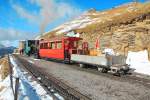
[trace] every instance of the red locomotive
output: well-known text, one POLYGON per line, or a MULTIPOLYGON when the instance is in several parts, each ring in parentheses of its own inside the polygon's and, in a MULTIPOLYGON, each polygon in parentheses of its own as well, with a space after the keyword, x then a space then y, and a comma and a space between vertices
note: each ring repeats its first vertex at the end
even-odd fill
POLYGON ((74 37, 64 37, 62 38, 56 38, 52 40, 41 40, 40 43, 39 52, 39 56, 42 58, 47 58, 61 60, 66 62, 70 62, 70 56, 73 52, 74 54, 78 52, 77 51, 79 45, 79 41, 83 39, 82 38, 74 37))

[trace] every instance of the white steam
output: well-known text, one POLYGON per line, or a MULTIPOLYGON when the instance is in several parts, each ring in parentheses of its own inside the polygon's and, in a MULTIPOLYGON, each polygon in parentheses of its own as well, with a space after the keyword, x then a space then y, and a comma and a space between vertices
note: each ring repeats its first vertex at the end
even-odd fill
POLYGON ((75 17, 81 13, 81 10, 67 3, 61 2, 59 2, 55 0, 29 0, 32 5, 36 5, 39 6, 40 9, 38 15, 34 15, 34 14, 28 11, 22 7, 18 5, 14 5, 13 7, 21 17, 28 19, 31 23, 32 22, 39 24, 40 29, 40 33, 44 33, 45 32, 45 28, 50 24, 61 18, 66 17, 69 19, 75 17))

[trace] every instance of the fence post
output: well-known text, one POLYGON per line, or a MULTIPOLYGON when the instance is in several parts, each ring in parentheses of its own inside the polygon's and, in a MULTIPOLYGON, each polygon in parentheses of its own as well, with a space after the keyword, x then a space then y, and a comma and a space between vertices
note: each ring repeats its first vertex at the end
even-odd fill
POLYGON ((15 91, 14 100, 17 100, 18 99, 18 95, 19 83, 19 78, 16 78, 15 85, 15 91))
POLYGON ((13 75, 12 68, 12 67, 10 63, 10 58, 8 54, 8 58, 9 68, 10 80, 10 85, 12 89, 14 95, 13 83, 13 78, 12 73, 13 75))

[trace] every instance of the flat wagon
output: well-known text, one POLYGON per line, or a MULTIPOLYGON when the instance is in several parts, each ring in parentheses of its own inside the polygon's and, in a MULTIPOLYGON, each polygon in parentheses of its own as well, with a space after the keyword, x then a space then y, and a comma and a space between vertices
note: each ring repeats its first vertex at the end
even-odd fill
POLYGON ((88 65, 93 65, 97 67, 98 69, 99 70, 105 73, 109 71, 109 72, 119 75, 128 73, 131 69, 130 70, 129 65, 126 64, 126 57, 121 55, 117 56, 112 55, 108 55, 94 56, 86 55, 72 54, 71 57, 71 61, 77 63, 81 65, 79 66, 88 65))

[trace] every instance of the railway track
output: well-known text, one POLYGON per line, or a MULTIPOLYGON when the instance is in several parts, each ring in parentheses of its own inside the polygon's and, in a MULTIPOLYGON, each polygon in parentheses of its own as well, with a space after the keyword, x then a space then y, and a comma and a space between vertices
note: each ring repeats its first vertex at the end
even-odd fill
POLYGON ((136 73, 135 75, 135 73, 131 75, 124 75, 120 77, 113 75, 110 73, 102 73, 96 69, 94 68, 82 68, 77 65, 71 65, 67 67, 70 67, 77 70, 83 71, 94 74, 103 76, 111 79, 123 82, 127 82, 134 83, 134 84, 138 83, 142 85, 147 88, 150 88, 150 75, 148 78, 136 77, 140 75, 136 73))
POLYGON ((55 100, 59 100, 59 98, 54 94, 56 93, 60 94, 65 100, 92 100, 89 97, 83 94, 82 94, 74 89, 74 88, 71 87, 62 82, 51 75, 48 74, 43 71, 41 70, 43 69, 37 69, 37 68, 34 64, 30 63, 24 59, 16 55, 13 55, 16 59, 19 64, 20 62, 20 65, 32 75, 44 88, 55 100))
POLYGON ((146 88, 150 88, 150 75, 149 78, 136 77, 139 76, 139 74, 131 75, 133 74, 129 75, 124 75, 120 77, 118 76, 113 75, 110 73, 102 73, 96 69, 92 68, 94 69, 90 68, 81 68, 76 66, 72 66, 73 69, 75 69, 87 72, 94 74, 103 76, 111 79, 123 82, 138 83, 146 87, 146 88))

